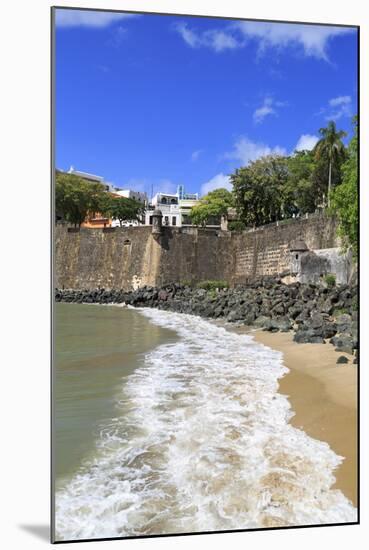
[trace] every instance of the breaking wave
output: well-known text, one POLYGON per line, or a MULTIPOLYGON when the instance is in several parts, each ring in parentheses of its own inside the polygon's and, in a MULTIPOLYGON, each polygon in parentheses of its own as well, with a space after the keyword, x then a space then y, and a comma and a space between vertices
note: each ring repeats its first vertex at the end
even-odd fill
POLYGON ((293 413, 286 397, 278 393, 278 379, 288 372, 282 361, 282 354, 257 343, 248 335, 235 334, 198 317, 143 308, 140 312, 154 323, 177 332, 181 338, 178 342, 162 345, 145 355, 144 364, 125 379, 117 406, 117 417, 101 426, 95 459, 85 463, 77 474, 56 496, 56 526, 57 540, 66 540, 158 534, 352 522, 356 520, 356 510, 341 491, 330 489, 335 481, 334 471, 342 460, 325 443, 311 438, 288 423, 293 413))

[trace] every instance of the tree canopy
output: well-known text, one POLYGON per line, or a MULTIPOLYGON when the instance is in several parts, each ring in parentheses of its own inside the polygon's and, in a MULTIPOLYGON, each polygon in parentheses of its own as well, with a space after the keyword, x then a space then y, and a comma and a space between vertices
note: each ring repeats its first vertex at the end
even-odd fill
POLYGON ((288 175, 283 189, 284 201, 288 206, 287 211, 292 214, 303 214, 307 212, 312 212, 316 209, 319 199, 319 195, 314 188, 312 176, 314 171, 314 154, 310 151, 304 150, 296 152, 287 159, 288 175))
POLYGON ((321 138, 315 146, 314 151, 317 163, 322 160, 326 162, 328 168, 326 180, 327 184, 326 196, 328 199, 328 207, 330 202, 330 195, 332 187, 332 172, 337 170, 345 159, 345 147, 341 139, 347 135, 347 133, 343 131, 337 131, 336 125, 334 121, 329 121, 329 122, 326 128, 320 128, 319 131, 321 138))
POLYGON ((204 226, 211 221, 218 221, 221 216, 226 215, 228 208, 234 205, 233 193, 224 188, 220 188, 209 192, 209 193, 202 198, 200 204, 192 208, 190 214, 193 225, 204 226))
MULTIPOLYGON (((315 211, 320 208, 325 208, 332 195, 331 191, 340 185, 347 170, 345 162, 349 153, 341 140, 347 133, 337 129, 335 124, 332 120, 326 127, 319 130, 321 137, 313 150, 296 151, 289 156, 273 155, 265 156, 237 169, 229 176, 233 186, 234 201, 240 220, 248 226, 258 226, 279 220, 315 211)), ((350 160, 354 165, 357 160, 350 160)))
MULTIPOLYGON (((354 121, 354 134, 347 148, 341 140, 347 135, 342 130, 338 130, 334 121, 330 121, 325 128, 319 129, 320 139, 312 150, 296 151, 289 155, 267 155, 236 169, 229 177, 233 187, 232 191, 222 188, 211 191, 202 198, 199 204, 192 208, 190 215, 193 224, 199 226, 215 223, 219 223, 221 216, 225 216, 230 207, 235 208, 239 218, 230 222, 229 229, 240 230, 245 227, 255 227, 287 218, 313 212, 328 205, 339 221, 339 233, 346 248, 351 246, 355 255, 357 254, 358 226, 358 154, 357 117, 354 121)), ((143 213, 143 205, 137 201, 122 197, 115 197, 105 191, 103 185, 87 181, 73 174, 56 172, 56 212, 58 217, 79 226, 90 212, 100 212, 108 217, 119 220, 120 226, 126 221, 139 220, 143 213)))
POLYGON ((104 199, 104 204, 101 205, 101 211, 113 219, 117 219, 122 227, 123 222, 139 221, 142 215, 144 210, 143 205, 139 202, 131 198, 119 197, 115 197, 110 195, 104 199))
POLYGON ((289 215, 290 205, 286 203, 283 188, 288 176, 288 166, 286 157, 269 155, 250 163, 248 166, 237 169, 230 177, 232 183, 236 206, 238 212, 241 220, 248 226, 256 226, 275 221, 289 215))
POLYGON ((348 157, 342 168, 343 177, 342 184, 333 189, 331 193, 331 208, 334 214, 338 217, 339 223, 339 233, 343 241, 344 248, 351 246, 355 257, 357 256, 358 250, 358 210, 359 206, 358 193, 358 146, 357 123, 357 117, 353 119, 354 129, 354 135, 349 144, 348 149, 348 157))
POLYGON ((99 183, 89 182, 73 174, 69 174, 61 172, 57 172, 56 177, 55 193, 56 211, 56 215, 78 227, 82 224, 89 212, 96 212, 100 210, 100 203, 106 193, 103 185, 99 183))
POLYGON ((56 212, 59 217, 78 227, 86 220, 87 215, 99 212, 107 217, 119 220, 120 226, 125 221, 132 221, 139 220, 143 212, 143 205, 134 199, 114 196, 107 192, 102 184, 87 181, 84 179, 73 174, 69 174, 57 171, 56 176, 55 196, 56 200, 56 212))

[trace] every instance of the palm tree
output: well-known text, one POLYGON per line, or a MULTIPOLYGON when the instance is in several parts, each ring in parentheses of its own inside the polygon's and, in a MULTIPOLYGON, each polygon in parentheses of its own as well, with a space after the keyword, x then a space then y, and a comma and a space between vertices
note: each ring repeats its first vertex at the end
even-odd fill
POLYGON ((345 147, 341 140, 348 134, 343 131, 337 131, 336 125, 334 121, 329 121, 327 128, 320 128, 319 133, 322 136, 315 146, 314 151, 317 160, 322 157, 328 158, 329 163, 328 186, 328 208, 330 205, 330 198, 332 174, 332 166, 340 160, 344 155, 345 147))

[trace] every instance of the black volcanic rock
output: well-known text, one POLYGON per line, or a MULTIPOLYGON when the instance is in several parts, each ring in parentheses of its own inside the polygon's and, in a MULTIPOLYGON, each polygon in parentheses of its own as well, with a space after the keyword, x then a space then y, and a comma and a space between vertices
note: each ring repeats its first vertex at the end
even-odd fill
POLYGON ((223 318, 230 322, 238 322, 272 332, 293 330, 295 343, 322 343, 329 340, 335 347, 337 351, 352 353, 358 346, 357 287, 352 285, 345 285, 329 288, 324 285, 294 283, 290 285, 283 284, 278 277, 265 277, 245 285, 230 289, 226 288, 208 290, 175 283, 166 284, 159 288, 145 286, 136 290, 110 289, 99 288, 95 289, 55 289, 55 302, 96 303, 106 304, 113 303, 121 303, 132 306, 157 308, 165 310, 198 315, 205 318, 223 318))

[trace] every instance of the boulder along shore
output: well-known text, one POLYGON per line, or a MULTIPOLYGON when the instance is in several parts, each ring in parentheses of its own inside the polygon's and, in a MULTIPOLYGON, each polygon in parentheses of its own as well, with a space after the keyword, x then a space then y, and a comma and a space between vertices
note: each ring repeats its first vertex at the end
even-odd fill
MULTIPOLYGON (((223 320, 229 322, 241 324, 271 332, 294 332, 293 340, 298 343, 332 344, 337 351, 355 355, 353 362, 357 364, 358 354, 358 298, 356 285, 348 285, 330 286, 325 283, 315 284, 302 284, 298 282, 286 285, 277 277, 266 277, 246 285, 235 288, 215 288, 207 289, 172 283, 159 288, 143 287, 132 291, 97 289, 91 290, 55 289, 55 300, 59 302, 93 303, 100 304, 119 303, 137 307, 150 307, 165 310, 198 315, 205 318, 223 320)), ((345 356, 337 356, 337 362, 347 363, 345 356)))

